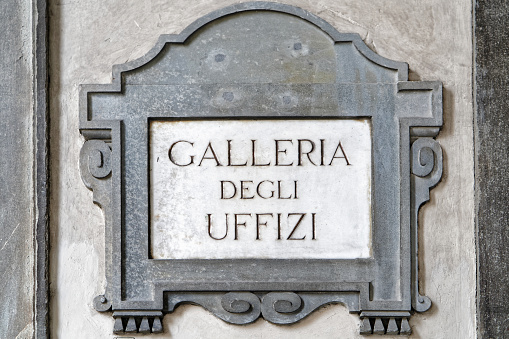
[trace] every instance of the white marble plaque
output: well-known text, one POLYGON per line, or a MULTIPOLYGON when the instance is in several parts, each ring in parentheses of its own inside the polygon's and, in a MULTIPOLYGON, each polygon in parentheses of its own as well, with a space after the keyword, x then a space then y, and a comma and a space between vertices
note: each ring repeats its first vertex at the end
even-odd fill
POLYGON ((371 257, 371 186, 372 174, 371 125, 369 119, 302 119, 298 120, 250 120, 154 121, 150 122, 150 218, 152 255, 153 259, 235 259, 258 258, 289 259, 350 259, 371 257))

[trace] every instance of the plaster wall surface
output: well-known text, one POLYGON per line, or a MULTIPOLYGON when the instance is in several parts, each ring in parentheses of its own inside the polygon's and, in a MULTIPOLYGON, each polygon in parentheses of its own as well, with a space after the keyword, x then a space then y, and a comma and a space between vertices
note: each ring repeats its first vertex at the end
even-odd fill
POLYGON ((34 213, 33 157, 34 153, 33 132, 33 113, 32 28, 32 6, 30 1, 10 1, 0 1, 0 30, 2 34, 0 42, 0 164, 0 298, 2 305, 0 312, 0 338, 31 338, 34 330, 33 320, 34 282, 34 235, 33 231, 34 213))
MULTIPOLYGON (((420 245, 421 293, 430 297, 434 304, 428 312, 414 315, 410 322, 413 332, 410 338, 475 338, 475 287, 474 204, 472 74, 472 3, 466 0, 395 1, 389 0, 375 2, 346 0, 341 2, 329 0, 308 1, 296 0, 283 2, 297 6, 318 15, 340 31, 358 33, 373 50, 387 58, 410 63, 410 80, 441 80, 444 85, 444 127, 438 138, 444 150, 444 173, 442 181, 431 193, 431 201, 421 211, 420 245)), ((93 309, 92 299, 104 291, 104 218, 100 209, 92 203, 92 193, 82 184, 78 166, 79 151, 84 141, 78 130, 78 85, 86 83, 111 83, 111 65, 124 63, 144 55, 155 43, 160 34, 179 33, 197 18, 239 1, 139 1, 131 0, 91 1, 51 0, 50 4, 51 150, 51 258, 51 338, 98 338, 137 337, 133 335, 112 335, 113 321, 111 314, 100 314, 93 309)), ((337 305, 322 308, 297 324, 289 326, 275 326, 261 319, 248 326, 228 325, 197 306, 183 306, 164 318, 165 333, 151 338, 214 338, 218 337, 285 338, 358 338, 359 316, 348 314, 346 308, 337 305)))

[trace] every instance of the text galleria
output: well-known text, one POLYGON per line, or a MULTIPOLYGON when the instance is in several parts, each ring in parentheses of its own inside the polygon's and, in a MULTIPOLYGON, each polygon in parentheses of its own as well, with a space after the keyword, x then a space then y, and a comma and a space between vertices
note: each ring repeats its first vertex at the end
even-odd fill
MULTIPOLYGON (((247 147, 235 147, 235 143, 231 140, 219 143, 211 143, 195 146, 195 141, 179 140, 172 143, 168 151, 169 160, 174 164, 180 167, 194 165, 201 166, 206 163, 218 166, 300 166, 307 164, 318 166, 332 166, 336 159, 343 159, 345 165, 350 165, 347 155, 340 141, 334 143, 335 147, 330 147, 324 139, 315 140, 305 139, 275 139, 271 142, 265 142, 262 150, 257 140, 250 140, 247 147)), ((245 141, 238 144, 246 145, 245 141)))

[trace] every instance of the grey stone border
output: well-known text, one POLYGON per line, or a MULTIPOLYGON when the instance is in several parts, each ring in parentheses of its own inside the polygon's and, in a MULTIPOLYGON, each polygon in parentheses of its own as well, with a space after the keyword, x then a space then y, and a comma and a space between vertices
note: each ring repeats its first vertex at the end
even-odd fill
MULTIPOLYGON (((361 313, 361 334, 410 334, 408 320, 412 311, 425 312, 431 305, 431 300, 418 292, 418 212, 422 204, 429 200, 429 190, 439 182, 442 174, 442 151, 435 139, 442 124, 442 85, 438 82, 408 82, 408 64, 386 59, 372 52, 357 34, 340 33, 322 19, 297 7, 275 3, 253 2, 230 6, 199 19, 178 35, 162 35, 155 46, 145 56, 126 64, 113 66, 113 83, 108 85, 82 85, 80 91, 80 130, 86 140, 79 157, 82 178, 86 186, 94 191, 94 201, 104 209, 106 222, 106 276, 108 283, 106 293, 93 299, 96 310, 103 312, 113 309, 114 333, 156 333, 162 331, 161 320, 164 313, 170 313, 181 303, 199 304, 223 320, 235 324, 248 324, 261 316, 275 324, 288 324, 298 321, 323 304, 340 302, 348 306, 351 313, 361 313), (123 131, 138 127, 130 125, 122 118, 108 113, 101 119, 94 118, 92 100, 107 100, 109 93, 123 92, 123 73, 143 66, 155 58, 167 44, 181 44, 193 33, 205 24, 222 17, 244 11, 261 11, 265 10, 293 15, 312 23, 330 36, 335 43, 351 43, 362 56, 386 69, 396 70, 396 83, 390 82, 397 93, 429 93, 431 116, 399 115, 397 127, 377 127, 380 140, 392 140, 393 149, 399 155, 390 161, 395 167, 389 178, 399 178, 398 190, 401 201, 386 201, 381 192, 386 192, 381 180, 374 180, 375 204, 374 211, 375 221, 374 230, 387 237, 391 230, 400 235, 400 240, 391 245, 376 237, 373 241, 376 253, 372 261, 359 259, 348 262, 339 260, 284 260, 280 259, 228 260, 150 260, 144 247, 147 243, 145 222, 132 222, 142 214, 130 210, 124 213, 125 198, 122 194, 124 166, 123 154, 124 150, 123 131), (226 284, 219 277, 234 269, 244 274, 249 263, 262 268, 270 268, 289 273, 296 263, 312 266, 320 272, 343 269, 345 273, 341 282, 335 280, 331 271, 326 278, 311 282, 291 282, 269 278, 267 274, 245 281, 230 281, 226 284), (386 298, 370 300, 369 284, 375 279, 382 289, 390 289, 396 277, 375 268, 381 258, 400 268, 401 300, 386 298), (138 296, 132 300, 124 299, 126 269, 131 276, 129 294, 138 296), (191 283, 200 267, 208 267, 207 275, 199 281, 191 283), (382 212, 390 204, 397 206, 399 213, 397 217, 382 212), (362 266, 367 273, 351 274, 362 266), (136 234, 135 238, 127 237, 128 233, 136 234)), ((208 111, 201 116, 180 113, 171 117, 162 113, 151 113, 147 119, 221 118, 208 111)), ((331 117, 355 118, 363 115, 374 116, 365 112, 361 113, 353 106, 340 113, 331 111, 331 117)), ((276 118, 270 111, 262 113, 236 113, 236 119, 265 118, 276 118)), ((139 178, 145 178, 146 165, 143 161, 129 167, 129 171, 135 171, 139 178)), ((140 195, 137 199, 143 202, 146 186, 133 186, 140 195)), ((300 113, 299 118, 314 118, 312 113, 300 113)), ((391 118, 390 113, 376 118, 388 122, 391 118)), ((388 173, 379 169, 381 178, 388 173)), ((234 117, 227 114, 220 117, 234 117)), ((137 153, 143 159, 144 153, 137 153)))
POLYGON ((479 0, 474 2, 474 46, 475 146, 475 190, 477 246, 477 317, 479 338, 505 338, 509 336, 509 212, 509 59, 507 47, 509 43, 509 4, 502 0, 479 0))
POLYGON ((48 87, 49 83, 48 70, 48 20, 47 13, 48 5, 46 0, 37 0, 32 3, 34 7, 33 18, 35 27, 33 40, 34 44, 34 124, 35 146, 35 201, 36 207, 35 238, 35 292, 34 309, 35 321, 34 332, 35 338, 49 338, 50 334, 49 327, 49 207, 49 140, 48 87))

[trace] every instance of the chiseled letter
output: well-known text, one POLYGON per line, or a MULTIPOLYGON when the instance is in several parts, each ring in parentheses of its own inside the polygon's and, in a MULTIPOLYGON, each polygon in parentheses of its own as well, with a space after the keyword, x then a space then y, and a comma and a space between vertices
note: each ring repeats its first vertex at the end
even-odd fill
POLYGON ((254 195, 250 196, 246 196, 245 194, 248 194, 250 187, 249 183, 253 184, 253 181, 247 181, 241 180, 240 183, 240 199, 253 199, 254 197, 254 195))
POLYGON ((264 223, 260 222, 260 217, 263 216, 268 216, 273 217, 273 214, 271 213, 264 213, 258 214, 257 212, 256 217, 256 226, 257 230, 256 240, 260 240, 260 226, 264 226, 267 227, 267 221, 263 222, 264 223))
POLYGON ((246 162, 243 164, 233 164, 232 161, 231 156, 232 146, 231 144, 232 140, 227 140, 228 159, 228 166, 247 166, 247 159, 246 162))
POLYGON ((194 143, 184 140, 180 140, 175 142, 170 146, 168 153, 169 158, 171 162, 178 166, 180 166, 182 167, 190 165, 194 163, 194 157, 192 154, 190 157, 190 161, 186 164, 180 164, 176 162, 173 156, 173 148, 179 143, 187 143, 191 145, 192 147, 194 144, 194 143))
POLYGON ((224 181, 222 180, 220 181, 221 185, 221 199, 231 199, 234 197, 235 197, 237 191, 236 186, 232 181, 224 181), (233 194, 230 195, 232 196, 226 197, 225 194, 225 188, 224 183, 230 183, 233 188, 233 194))
POLYGON ((207 214, 208 222, 208 234, 212 239, 217 240, 221 240, 225 239, 228 233, 228 215, 226 212, 225 217, 225 235, 221 238, 217 238, 212 235, 211 229, 212 225, 211 218, 211 214, 207 214))
POLYGON ((310 156, 310 152, 311 154, 315 149, 315 144, 312 140, 306 139, 298 139, 298 165, 296 166, 302 166, 302 157, 303 155, 307 155, 308 161, 312 164, 316 166, 316 165, 312 160, 310 156), (303 150, 302 145, 305 141, 311 145, 310 150, 306 152, 304 151, 303 150))
POLYGON ((330 161, 329 166, 332 165, 333 160, 337 158, 339 159, 342 158, 346 160, 347 165, 351 165, 350 164, 342 146, 340 141, 339 141, 334 154, 330 161), (340 149, 343 156, 336 156, 338 149, 340 149))
POLYGON ((300 238, 292 238, 292 237, 294 233, 297 229, 304 217, 305 217, 306 213, 289 213, 288 216, 288 220, 289 218, 289 217, 295 215, 299 215, 301 216, 298 220, 290 234, 287 239, 288 240, 303 240, 307 237, 306 236, 305 234, 304 237, 300 238))
POLYGON ((269 180, 262 180, 257 186, 256 193, 257 191, 258 196, 259 196, 264 199, 266 199, 273 198, 274 196, 275 191, 273 190, 270 191, 271 195, 269 196, 265 196, 261 194, 261 190, 260 190, 263 183, 267 182, 273 185, 274 185, 274 182, 269 180))
POLYGON ((280 150, 279 145, 280 142, 289 142, 293 145, 293 141, 289 139, 284 139, 282 140, 275 140, 275 166, 292 166, 293 164, 293 162, 289 164, 280 164, 279 161, 279 153, 283 153, 286 154, 287 150, 288 149, 280 150))
POLYGON ((238 216, 251 216, 251 214, 249 213, 240 213, 238 214, 234 214, 235 228, 235 233, 234 240, 238 240, 238 226, 242 226, 246 227, 246 221, 245 221, 241 223, 238 222, 238 216))
POLYGON ((217 157, 212 147, 211 142, 209 142, 207 147, 198 166, 201 166, 202 162, 206 159, 215 160, 216 162, 216 166, 222 166, 217 157), (206 155, 209 150, 210 150, 212 154, 211 158, 210 156, 206 157, 206 155))
POLYGON ((252 166, 270 166, 271 162, 269 161, 268 163, 262 164, 257 164, 256 161, 256 140, 251 140, 252 144, 252 166))

